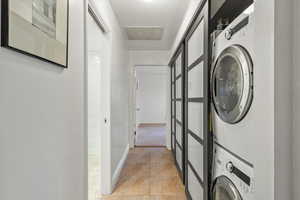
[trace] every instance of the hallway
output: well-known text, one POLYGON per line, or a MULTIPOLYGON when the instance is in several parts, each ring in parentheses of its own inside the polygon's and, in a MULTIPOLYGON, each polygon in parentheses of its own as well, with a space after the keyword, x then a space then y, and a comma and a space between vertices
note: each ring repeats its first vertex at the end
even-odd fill
POLYGON ((139 147, 165 147, 166 145, 166 125, 164 124, 160 125, 152 125, 142 126, 138 127, 137 132, 136 140, 135 145, 139 147))
POLYGON ((183 183, 182 185, 178 172, 174 164, 172 153, 164 148, 135 148, 130 151, 119 181, 113 194, 102 198, 102 200, 186 200, 183 183))

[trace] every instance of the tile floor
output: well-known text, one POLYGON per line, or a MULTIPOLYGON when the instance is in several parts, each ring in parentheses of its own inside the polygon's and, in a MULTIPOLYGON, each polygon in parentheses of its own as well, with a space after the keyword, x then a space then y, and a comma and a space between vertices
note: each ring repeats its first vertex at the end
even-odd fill
POLYGON ((171 152, 164 148, 135 148, 129 152, 127 161, 115 190, 112 195, 102 197, 102 200, 186 200, 183 183, 182 185, 179 175, 175 166, 171 152))
POLYGON ((88 189, 89 187, 88 194, 88 200, 95 200, 101 194, 100 190, 101 186, 100 181, 101 177, 100 170, 100 161, 99 157, 101 157, 96 155, 98 154, 89 154, 88 159, 88 189))

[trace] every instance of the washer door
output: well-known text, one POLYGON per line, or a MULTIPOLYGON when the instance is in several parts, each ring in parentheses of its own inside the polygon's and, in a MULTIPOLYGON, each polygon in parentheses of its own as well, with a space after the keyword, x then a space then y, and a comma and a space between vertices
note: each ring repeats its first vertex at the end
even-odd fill
POLYGON ((212 76, 212 88, 213 100, 215 108, 220 118, 224 121, 228 123, 233 124, 241 121, 246 114, 250 108, 253 97, 253 67, 252 60, 250 56, 246 50, 242 47, 238 45, 234 45, 227 48, 221 53, 216 62, 212 76))
POLYGON ((242 200, 242 198, 239 192, 234 185, 227 177, 223 176, 221 176, 216 179, 213 190, 213 200, 242 200))

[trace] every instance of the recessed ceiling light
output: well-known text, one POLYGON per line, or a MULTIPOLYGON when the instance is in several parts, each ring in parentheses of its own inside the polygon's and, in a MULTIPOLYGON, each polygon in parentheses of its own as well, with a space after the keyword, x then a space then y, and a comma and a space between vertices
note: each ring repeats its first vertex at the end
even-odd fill
POLYGON ((142 0, 145 2, 152 2, 154 0, 142 0))

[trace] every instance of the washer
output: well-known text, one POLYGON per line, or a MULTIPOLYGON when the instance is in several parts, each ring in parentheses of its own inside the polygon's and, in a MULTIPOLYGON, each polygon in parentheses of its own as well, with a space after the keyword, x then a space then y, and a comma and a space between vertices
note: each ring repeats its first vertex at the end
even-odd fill
POLYGON ((222 147, 215 145, 214 170, 214 176, 213 180, 214 180, 212 191, 212 200, 254 200, 254 177, 253 166, 250 165, 229 152, 222 147))
POLYGON ((256 112, 254 102, 256 101, 255 96, 255 89, 254 72, 255 68, 254 49, 254 19, 252 15, 243 14, 238 17, 221 33, 218 36, 213 43, 213 63, 211 75, 211 81, 213 109, 213 122, 214 134, 216 142, 248 161, 253 163, 254 156, 251 151, 255 145, 255 141, 253 137, 253 131, 258 131, 253 119, 257 118, 258 112, 256 112))

